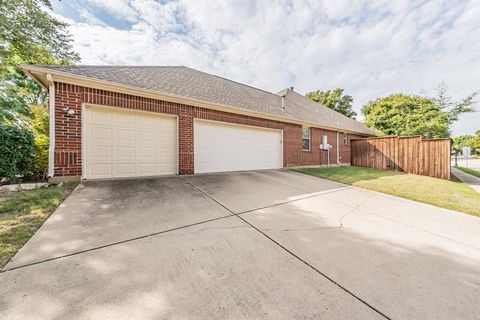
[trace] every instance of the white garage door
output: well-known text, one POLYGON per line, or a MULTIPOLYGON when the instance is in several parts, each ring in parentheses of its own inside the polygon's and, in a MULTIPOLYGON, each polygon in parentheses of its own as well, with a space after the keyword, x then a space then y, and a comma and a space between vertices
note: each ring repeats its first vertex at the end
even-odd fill
POLYGON ((282 158, 283 153, 282 140, 282 131, 265 129, 257 127, 253 127, 238 125, 232 125, 227 123, 196 120, 194 124, 194 157, 195 173, 251 170, 270 169, 274 169, 283 167, 282 158))
POLYGON ((84 149, 85 155, 84 178, 106 178, 152 176, 170 174, 175 174, 177 170, 177 148, 176 144, 177 128, 176 117, 160 115, 152 113, 124 110, 113 108, 86 107, 85 145, 84 149))

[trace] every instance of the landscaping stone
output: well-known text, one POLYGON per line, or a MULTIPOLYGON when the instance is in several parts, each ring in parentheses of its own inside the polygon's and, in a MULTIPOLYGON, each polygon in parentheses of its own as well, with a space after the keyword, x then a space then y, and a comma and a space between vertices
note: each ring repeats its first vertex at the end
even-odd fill
POLYGON ((24 190, 31 190, 45 187, 49 185, 50 184, 43 182, 45 183, 33 183, 13 184, 1 186, 0 185, 0 190, 3 191, 12 192, 24 190))

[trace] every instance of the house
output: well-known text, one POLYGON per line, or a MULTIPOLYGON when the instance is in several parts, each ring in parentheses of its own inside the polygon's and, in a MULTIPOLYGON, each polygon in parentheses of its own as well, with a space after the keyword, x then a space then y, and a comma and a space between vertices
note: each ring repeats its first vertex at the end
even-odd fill
POLYGON ((223 78, 181 66, 76 66, 20 65, 21 69, 48 90, 50 95, 50 143, 49 176, 58 180, 75 178, 94 179, 132 177, 280 168, 293 166, 350 164, 350 139, 375 135, 375 131, 366 127, 363 123, 348 118, 300 95, 291 88, 283 90, 275 94, 223 78))

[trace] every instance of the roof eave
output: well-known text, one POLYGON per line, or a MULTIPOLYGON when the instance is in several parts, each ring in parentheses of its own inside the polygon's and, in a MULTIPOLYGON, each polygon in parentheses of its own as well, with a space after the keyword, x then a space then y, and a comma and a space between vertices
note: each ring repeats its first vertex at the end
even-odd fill
POLYGON ((48 89, 48 82, 46 79, 46 74, 50 74, 55 82, 66 83, 88 87, 97 88, 108 91, 123 93, 177 103, 184 104, 221 111, 258 117, 272 120, 325 129, 368 136, 375 136, 375 134, 362 131, 350 130, 343 128, 322 125, 306 121, 292 119, 259 112, 251 111, 246 109, 215 103, 210 102, 203 100, 166 93, 164 93, 149 89, 145 89, 119 83, 82 76, 48 68, 32 65, 20 64, 19 68, 43 87, 48 89))

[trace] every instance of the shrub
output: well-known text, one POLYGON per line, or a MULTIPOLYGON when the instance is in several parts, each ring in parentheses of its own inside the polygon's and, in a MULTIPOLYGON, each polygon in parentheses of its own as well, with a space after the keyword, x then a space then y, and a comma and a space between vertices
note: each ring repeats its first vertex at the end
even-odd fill
POLYGON ((32 173, 32 177, 34 180, 39 179, 44 179, 47 173, 48 165, 48 154, 49 142, 48 133, 49 121, 49 117, 47 109, 44 105, 30 105, 31 116, 28 121, 31 128, 34 136, 35 152, 35 156, 33 164, 31 169, 32 173))
POLYGON ((35 178, 43 180, 46 176, 48 168, 48 155, 49 141, 48 136, 41 134, 34 133, 34 138, 35 152, 34 161, 31 169, 33 177, 35 178))
POLYGON ((14 179, 18 176, 23 176, 30 173, 32 164, 35 156, 34 137, 31 131, 3 124, 0 124, 0 177, 6 177, 4 178, 14 179))

